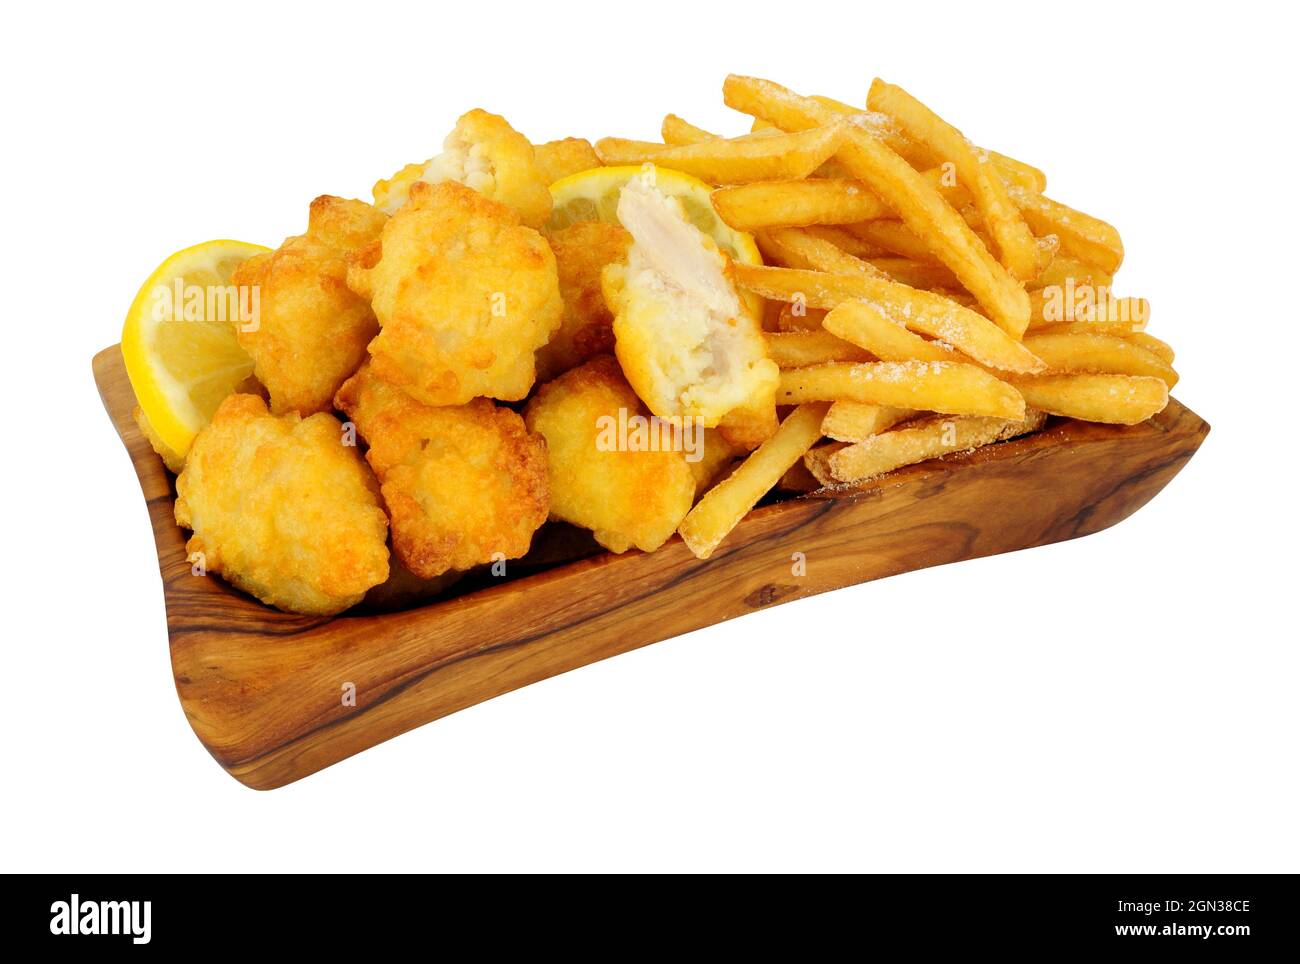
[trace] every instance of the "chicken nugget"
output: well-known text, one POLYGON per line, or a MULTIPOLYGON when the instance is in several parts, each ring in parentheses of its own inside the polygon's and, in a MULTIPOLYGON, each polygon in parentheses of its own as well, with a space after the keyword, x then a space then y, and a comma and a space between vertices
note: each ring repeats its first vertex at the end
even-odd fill
POLYGON ((548 238, 556 259, 560 293, 563 301, 563 314, 560 328, 547 344, 538 351, 536 358, 538 381, 548 381, 598 355, 612 352, 614 348, 613 316, 605 302, 601 286, 601 273, 606 265, 625 261, 632 237, 619 225, 596 221, 582 221, 551 233, 548 238))
POLYGON ((547 176, 539 170, 533 146, 524 136, 513 129, 503 117, 476 108, 463 115, 444 142, 444 152, 425 162, 407 165, 389 179, 377 181, 373 190, 376 206, 392 215, 406 202, 411 186, 418 182, 434 184, 453 180, 515 210, 524 224, 534 228, 543 227, 550 215, 552 203, 547 176))
POLYGON ((393 549, 400 560, 416 577, 431 579, 453 569, 462 570, 484 563, 519 557, 527 553, 534 532, 546 521, 548 510, 545 443, 541 437, 528 431, 521 416, 482 397, 451 408, 426 406, 379 377, 369 363, 342 386, 335 403, 352 420, 369 447, 366 457, 378 477, 391 520, 393 549))
POLYGON ((564 139, 547 142, 535 146, 535 156, 537 167, 548 185, 573 174, 601 166, 603 165, 590 142, 582 138, 570 137, 564 139))
POLYGON ((728 412, 749 405, 770 404, 774 413, 778 368, 768 357, 760 329, 726 274, 727 260, 709 237, 690 223, 679 200, 659 192, 646 178, 636 177, 622 189, 617 208, 618 218, 634 239, 625 265, 612 265, 603 270, 602 281, 606 299, 614 313, 615 352, 629 383, 654 414, 665 418, 698 417, 709 427, 717 426, 728 412))
POLYGON ((461 405, 480 395, 510 401, 525 398, 535 379, 535 353, 560 326, 562 307, 554 254, 539 233, 521 225, 512 210, 452 181, 434 186, 420 182, 413 186, 409 202, 385 225, 378 247, 359 254, 349 269, 348 284, 371 301, 381 329, 369 347, 375 374, 429 405, 461 405))
POLYGON ((367 345, 378 332, 378 324, 368 301, 352 292, 346 285, 348 253, 377 240, 387 216, 362 201, 323 196, 311 202, 307 233, 287 239, 276 251, 253 256, 234 269, 233 284, 258 289, 256 327, 237 330, 238 341, 253 359, 255 376, 269 391, 272 413, 281 414, 292 411, 304 416, 329 411, 334 393, 365 358, 367 345))
POLYGON ((228 396, 218 408, 211 423, 197 434, 177 482, 176 523, 194 531, 186 547, 193 560, 264 602, 287 611, 308 614, 332 614, 351 607, 388 577, 387 520, 380 504, 378 483, 356 448, 345 444, 341 425, 331 414, 318 413, 302 420, 297 414, 273 415, 259 396, 238 394, 228 396))
POLYGON ((692 506, 696 489, 695 476, 683 450, 661 447, 657 451, 634 443, 630 432, 625 446, 616 436, 618 425, 632 426, 634 418, 650 424, 649 414, 623 376, 615 359, 605 354, 542 386, 525 410, 526 424, 546 438, 552 518, 592 530, 597 542, 618 554, 632 547, 652 552, 669 539, 692 506))

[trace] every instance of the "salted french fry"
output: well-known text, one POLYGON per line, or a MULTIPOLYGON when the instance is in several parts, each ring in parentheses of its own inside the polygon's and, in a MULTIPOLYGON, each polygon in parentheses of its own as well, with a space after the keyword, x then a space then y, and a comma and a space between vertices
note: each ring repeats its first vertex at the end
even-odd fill
POLYGON ((831 362, 858 362, 872 360, 871 353, 826 331, 816 330, 812 331, 770 332, 764 334, 769 356, 780 368, 799 368, 831 362))
POLYGON ((870 114, 841 115, 811 98, 802 97, 770 81, 730 74, 724 83, 724 100, 730 106, 752 116, 759 116, 785 130, 798 131, 825 125, 839 116, 848 122, 836 158, 849 173, 865 184, 901 217, 912 233, 924 240, 935 256, 953 272, 1003 330, 1018 339, 1029 323, 1028 294, 991 254, 967 224, 926 178, 861 124, 870 114))
POLYGON ((1126 340, 1142 347, 1163 360, 1167 364, 1171 365, 1175 359, 1174 349, 1168 344, 1160 339, 1141 331, 1124 333, 1120 336, 1126 340))
POLYGON ((708 559, 724 538, 821 436, 821 423, 828 405, 815 403, 800 406, 787 416, 775 433, 746 458, 728 477, 707 492, 682 521, 678 530, 685 544, 697 558, 708 559))
POLYGON ((1118 270, 1123 260, 1124 248, 1118 231, 1111 225, 1037 193, 1013 186, 1009 191, 1009 195, 1034 233, 1039 236, 1056 235, 1065 254, 1098 267, 1111 274, 1118 270))
POLYGON ((803 467, 820 486, 837 484, 830 470, 830 459, 836 453, 846 447, 847 443, 835 441, 815 446, 805 453, 802 462, 803 467))
POLYGON ((922 262, 900 257, 878 257, 869 259, 873 265, 891 279, 910 287, 927 290, 940 289, 950 290, 960 288, 959 283, 949 270, 940 264, 927 261, 922 262))
POLYGON ((596 150, 603 163, 610 165, 636 165, 651 163, 688 173, 714 184, 738 184, 756 181, 805 177, 835 153, 843 137, 844 125, 830 123, 791 133, 767 136, 749 135, 731 139, 716 138, 692 144, 675 146, 605 137, 596 143, 596 150))
MULTIPOLYGON (((1026 335, 1024 344, 1046 363, 1051 372, 1083 372, 1149 376, 1161 378, 1171 390, 1178 381, 1178 375, 1171 366, 1156 354, 1133 342, 1115 335, 1090 332, 1056 332, 1026 335)), ((827 316, 824 326, 826 330, 843 337, 843 333, 831 324, 835 311, 827 316)))
POLYGON ((790 268, 830 272, 879 278, 885 278, 884 274, 873 265, 846 252, 831 242, 800 228, 772 228, 756 233, 756 239, 762 252, 768 260, 790 268))
POLYGON ((977 366, 959 362, 913 362, 834 363, 800 369, 788 369, 781 372, 777 396, 778 404, 801 404, 814 401, 836 401, 844 399, 897 408, 908 408, 955 414, 984 415, 1003 418, 1023 418, 1024 403, 1016 389, 977 366))
POLYGON ((697 143, 718 138, 718 136, 704 129, 690 123, 678 116, 670 113, 665 116, 661 126, 661 136, 665 144, 677 146, 697 143))
POLYGON ((940 295, 915 289, 887 280, 865 276, 747 265, 733 262, 730 269, 738 283, 765 298, 830 309, 848 300, 865 300, 880 307, 890 318, 903 324, 910 330, 945 342, 982 364, 1010 371, 1027 372, 1042 371, 1046 367, 1030 351, 987 318, 940 295))
POLYGON ((815 491, 824 484, 808 469, 806 462, 808 457, 806 453, 804 459, 799 461, 790 467, 777 483, 776 487, 777 491, 805 494, 815 491))
POLYGON ((902 88, 884 82, 878 78, 872 82, 867 102, 869 108, 892 117, 913 139, 925 144, 955 167, 959 181, 967 188, 992 238, 1001 262, 1014 277, 1023 281, 1038 275, 1039 262, 1032 232, 1008 195, 1004 182, 987 155, 981 152, 959 131, 902 88))
MULTIPOLYGON (((823 321, 823 331, 865 351, 882 361, 960 361, 960 357, 951 349, 937 342, 928 341, 886 316, 880 309, 865 301, 847 301, 840 304, 826 315, 823 321)), ((824 359, 826 361, 855 359, 824 359)))
POLYGON ((1028 406, 1053 414, 1087 421, 1117 424, 1137 424, 1163 410, 1168 403, 1168 389, 1164 380, 1155 377, 1112 374, 1044 374, 1029 376, 1008 376, 1008 380, 1020 392, 1028 406))
POLYGON ((869 480, 901 467, 956 453, 969 451, 982 446, 1032 432, 1042 427, 1045 417, 1041 412, 1029 411, 1023 419, 1011 420, 983 417, 938 415, 913 421, 832 453, 827 460, 831 477, 838 482, 852 482, 869 480))
POLYGON ((572 137, 536 145, 534 150, 536 166, 548 185, 570 175, 602 166, 600 160, 590 142, 581 138, 572 137))
POLYGON ((845 442, 858 442, 884 431, 916 414, 915 410, 881 406, 847 400, 833 402, 822 422, 822 433, 829 438, 845 442))
POLYGON ((1068 255, 1057 254, 1037 277, 1029 283, 1030 288, 1040 290, 1055 287, 1072 287, 1077 290, 1087 286, 1110 289, 1114 275, 1097 265, 1082 261, 1068 255))
POLYGON ((891 212, 882 201, 856 180, 840 178, 823 178, 811 180, 765 181, 721 188, 713 192, 712 201, 719 216, 736 230, 753 231, 769 227, 845 224, 888 216, 891 212))

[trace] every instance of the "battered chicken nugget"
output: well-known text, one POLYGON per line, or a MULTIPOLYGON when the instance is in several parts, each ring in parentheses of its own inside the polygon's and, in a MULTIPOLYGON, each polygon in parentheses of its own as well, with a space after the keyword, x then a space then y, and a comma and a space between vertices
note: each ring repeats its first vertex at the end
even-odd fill
POLYGON ((632 237, 619 225, 596 221, 582 221, 551 233, 548 238, 556 259, 563 314, 560 329, 537 354, 537 379, 547 381, 597 355, 610 353, 614 350, 613 316, 605 302, 601 287, 601 272, 606 265, 625 261, 632 237))
POLYGON ((673 533, 692 506, 696 488, 695 475, 684 451, 669 448, 633 450, 616 437, 618 425, 650 415, 624 378, 614 357, 601 356, 541 387, 524 412, 527 426, 546 437, 552 517, 592 530, 597 542, 618 554, 634 546, 648 552, 659 548, 673 533))
POLYGON ((434 186, 420 182, 413 186, 409 202, 385 225, 379 245, 359 256, 349 269, 348 284, 371 302, 382 330, 369 346, 376 374, 429 405, 460 405, 480 395, 509 401, 525 398, 534 381, 535 353, 560 326, 562 307, 554 255, 542 235, 520 224, 514 212, 452 181, 434 186))
POLYGON ((269 390, 272 411, 277 414, 294 411, 302 415, 328 411, 337 388, 364 360, 367 346, 379 328, 368 301, 347 289, 347 254, 376 240, 387 217, 367 203, 324 195, 311 202, 307 234, 287 239, 276 251, 252 257, 235 268, 233 284, 258 288, 257 327, 236 332, 240 345, 252 356, 256 378, 269 390))
POLYGON ((621 192, 617 208, 618 218, 634 239, 626 264, 607 267, 602 277, 605 296, 615 315, 616 353, 627 379, 652 412, 662 418, 695 417, 711 428, 736 408, 770 398, 774 413, 774 395, 779 376, 777 366, 769 359, 759 327, 726 275, 726 259, 709 237, 690 223, 679 201, 658 191, 646 178, 632 178, 621 192))
POLYGON ((211 423, 197 434, 176 484, 175 516, 178 524, 194 531, 186 547, 191 556, 202 552, 202 565, 264 602, 300 614, 332 614, 348 608, 388 577, 387 521, 379 500, 378 484, 355 447, 343 444, 342 427, 332 415, 319 413, 302 420, 297 414, 273 416, 259 396, 236 394, 227 397, 218 408, 211 423))
POLYGON ((602 166, 603 165, 590 142, 581 138, 572 137, 536 145, 535 156, 537 166, 545 181, 549 184, 576 173, 602 166))
POLYGON ((533 145, 501 117, 475 108, 463 115, 444 142, 444 152, 425 162, 407 165, 390 179, 377 181, 373 190, 376 206, 392 215, 406 202, 410 188, 417 182, 436 184, 453 180, 513 209, 528 226, 539 229, 549 219, 552 203, 547 176, 539 170, 533 145))
POLYGON ((428 407, 381 379, 368 364, 342 386, 335 403, 354 423, 369 447, 366 457, 379 479, 391 521, 393 548, 400 561, 417 576, 428 580, 452 569, 461 570, 492 561, 520 557, 528 551, 532 536, 548 516, 545 442, 528 431, 521 416, 482 397, 455 407, 428 407))

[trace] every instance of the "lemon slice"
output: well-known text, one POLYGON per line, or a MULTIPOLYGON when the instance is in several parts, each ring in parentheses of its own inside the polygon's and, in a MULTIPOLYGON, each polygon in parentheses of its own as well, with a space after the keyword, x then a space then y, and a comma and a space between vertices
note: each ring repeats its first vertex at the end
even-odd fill
POLYGON ((595 168, 568 176, 550 185, 554 208, 545 230, 553 231, 577 222, 595 220, 618 224, 616 209, 622 188, 631 178, 644 175, 653 177, 654 186, 663 193, 679 199, 690 221, 713 240, 732 259, 747 264, 762 265, 761 256, 752 236, 729 227, 717 214, 711 202, 712 187, 693 176, 664 167, 646 165, 595 168))
MULTIPOLYGON (((152 430, 155 448, 183 458, 198 431, 208 423, 220 402, 253 373, 253 362, 237 341, 240 305, 230 279, 236 266, 251 256, 270 250, 257 244, 217 239, 184 249, 168 257, 142 285, 132 304, 123 327, 121 345, 126 369, 144 419, 152 430)), ((248 300, 245 309, 257 304, 248 300)))

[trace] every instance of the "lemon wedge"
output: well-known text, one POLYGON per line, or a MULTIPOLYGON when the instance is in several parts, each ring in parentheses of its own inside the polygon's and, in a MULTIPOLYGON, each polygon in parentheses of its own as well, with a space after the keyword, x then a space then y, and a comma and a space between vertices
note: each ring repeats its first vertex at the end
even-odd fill
POLYGON ((648 176, 659 192, 679 199, 690 222, 707 235, 732 259, 745 264, 762 265, 761 255, 751 235, 731 228, 716 214, 711 201, 712 186, 692 176, 669 168, 646 165, 595 168, 568 176, 551 185, 553 209, 545 230, 554 231, 577 222, 594 220, 617 223, 617 205, 623 186, 636 176, 648 176))
POLYGON ((207 424, 221 401, 252 374, 254 363, 237 341, 237 325, 253 323, 257 301, 248 296, 241 301, 230 280, 235 267, 253 255, 270 250, 257 244, 217 239, 178 251, 165 260, 142 285, 130 308, 122 330, 121 347, 128 376, 155 448, 177 459, 184 456, 198 431, 207 424))

